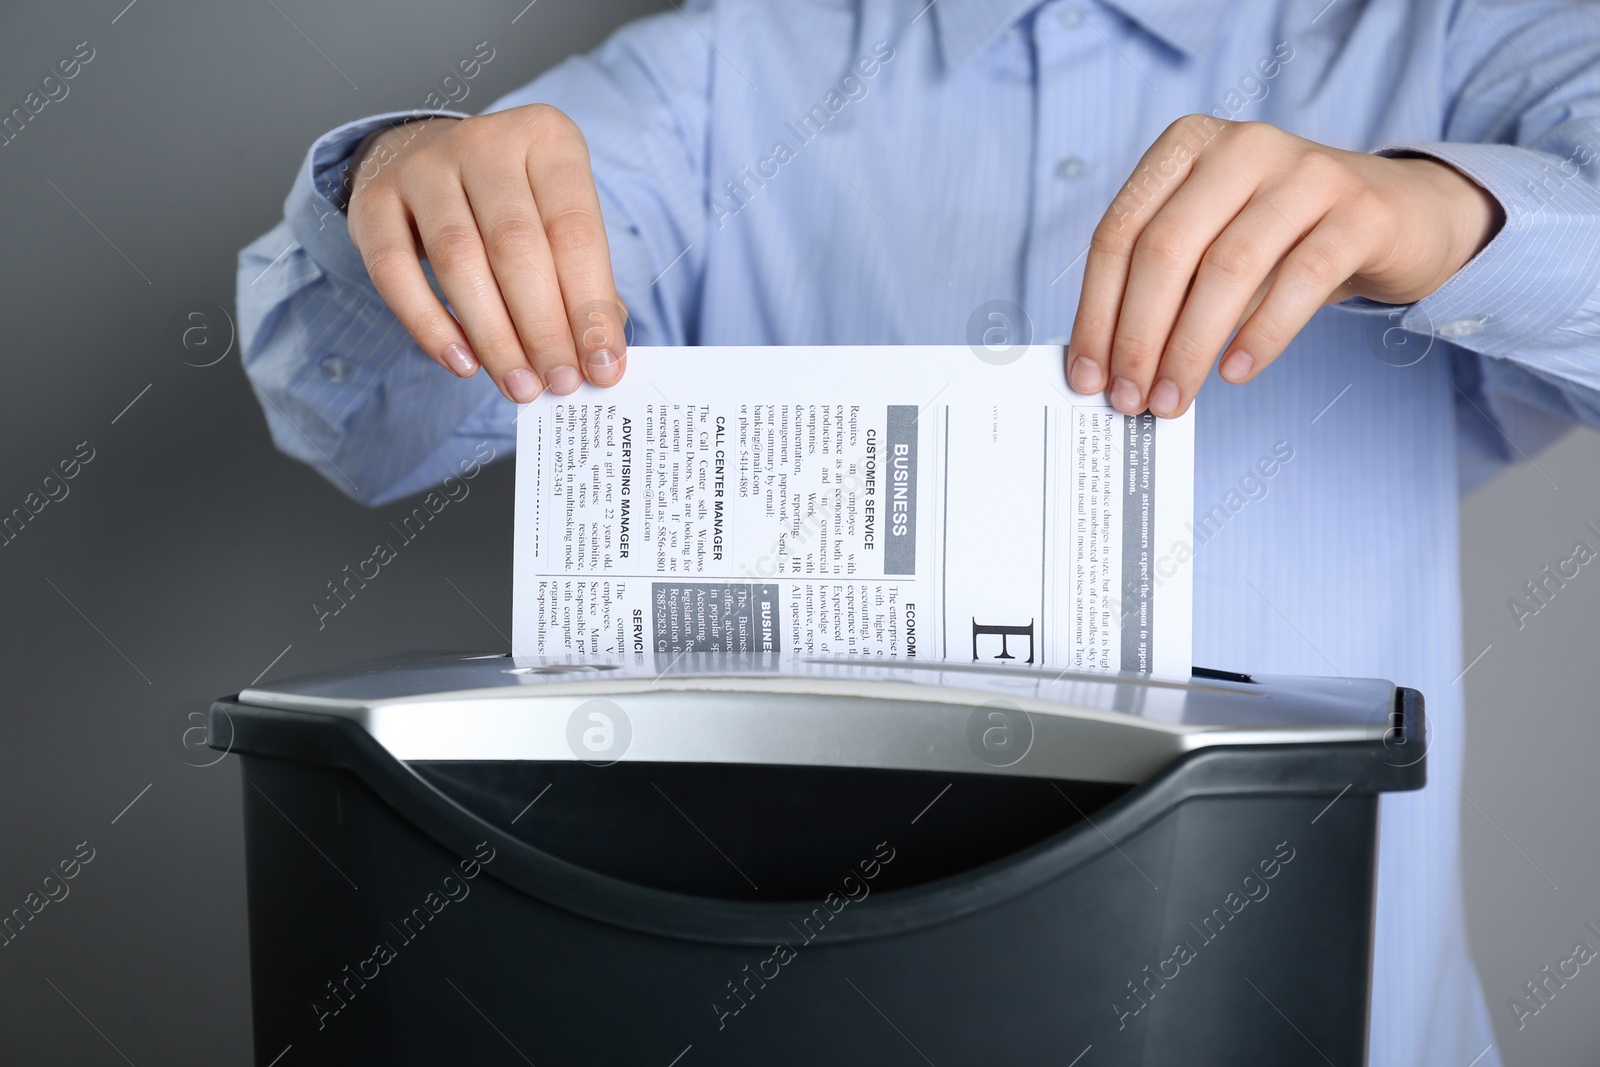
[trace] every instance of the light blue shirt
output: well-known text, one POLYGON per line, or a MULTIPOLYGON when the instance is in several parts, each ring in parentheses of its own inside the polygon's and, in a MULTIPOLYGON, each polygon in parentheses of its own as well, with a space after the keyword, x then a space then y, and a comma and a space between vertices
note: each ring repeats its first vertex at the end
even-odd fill
MULTIPOLYGON (((977 308, 996 299, 1021 306, 1035 340, 1065 338, 1071 326, 1090 232, 1145 149, 1172 120, 1192 111, 1266 122, 1344 150, 1404 148, 1449 161, 1500 199, 1507 221, 1493 243, 1435 294, 1410 307, 1351 304, 1323 310, 1257 382, 1234 388, 1212 375, 1196 406, 1195 662, 1220 669, 1390 678, 1426 693, 1433 732, 1428 788, 1383 800, 1371 1040, 1375 1067, 1465 1067, 1494 1040, 1464 934, 1458 840, 1463 668, 1457 550, 1457 488, 1547 443, 1573 419, 1600 425, 1600 4, 1496 0, 1255 0, 1228 4, 1170 0, 811 0, 787 3, 725 0, 629 24, 593 55, 568 60, 493 106, 549 102, 575 118, 590 146, 620 292, 632 312, 633 344, 966 343, 977 308)), ((513 448, 512 410, 484 375, 456 381, 416 349, 372 290, 336 202, 342 166, 364 133, 405 113, 351 124, 317 140, 286 203, 286 221, 241 253, 238 296, 244 358, 277 444, 368 504, 389 501, 437 483, 486 439, 503 455, 513 448)))

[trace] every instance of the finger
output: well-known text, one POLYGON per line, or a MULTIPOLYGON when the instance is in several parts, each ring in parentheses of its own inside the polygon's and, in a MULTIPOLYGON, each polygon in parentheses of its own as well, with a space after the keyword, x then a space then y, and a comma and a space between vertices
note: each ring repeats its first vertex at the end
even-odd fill
MULTIPOLYGON (((1255 191, 1253 183, 1236 168, 1209 166, 1203 160, 1142 232, 1134 250, 1114 336, 1108 372, 1112 405, 1125 414, 1143 412, 1164 352, 1208 249, 1234 223, 1237 213, 1249 203, 1255 191)), ((1171 387, 1163 389, 1157 403, 1172 402, 1171 387)), ((1293 235, 1283 234, 1280 241, 1286 250, 1293 235)))
POLYGON ((1268 290, 1268 280, 1288 253, 1319 220, 1326 207, 1312 192, 1280 188, 1257 193, 1205 250, 1177 322, 1165 344, 1149 395, 1149 408, 1160 417, 1181 416, 1193 400, 1216 358, 1234 332, 1268 290))
POLYGON ((603 386, 615 383, 623 374, 626 354, 625 313, 615 287, 607 239, 587 148, 575 125, 560 115, 551 136, 536 138, 531 144, 526 169, 543 222, 579 364, 590 382, 603 386))
POLYGON ((528 362, 519 337, 500 294, 476 220, 460 186, 452 190, 413 199, 413 210, 419 234, 438 282, 470 340, 473 350, 507 398, 518 403, 532 402, 544 387, 528 362))
POLYGON ((369 192, 359 209, 352 206, 350 224, 352 238, 377 291, 418 346, 443 367, 459 377, 470 377, 480 366, 461 327, 436 296, 423 271, 410 217, 399 198, 369 192))
POLYGON ((1356 272, 1369 254, 1372 239, 1368 228, 1352 212, 1330 212, 1286 257, 1265 299, 1239 330, 1218 368, 1227 381, 1238 383, 1250 380, 1277 358, 1317 311, 1332 298, 1342 293, 1347 279, 1356 272))
POLYGON ((1189 116, 1168 127, 1148 149, 1094 230, 1086 260, 1084 281, 1068 347, 1068 379, 1074 390, 1093 395, 1106 387, 1112 344, 1133 251, 1142 231, 1188 177, 1202 149, 1230 124, 1208 116, 1189 116))
POLYGON ((539 211, 519 158, 506 161, 487 154, 475 166, 465 169, 463 177, 467 197, 483 239, 497 287, 531 367, 552 393, 562 396, 576 391, 582 381, 554 264, 539 211))

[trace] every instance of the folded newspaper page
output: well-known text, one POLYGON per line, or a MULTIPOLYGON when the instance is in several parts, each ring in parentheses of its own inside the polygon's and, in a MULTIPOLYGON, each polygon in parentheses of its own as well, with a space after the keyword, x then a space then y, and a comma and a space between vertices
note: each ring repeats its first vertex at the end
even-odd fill
POLYGON ((1060 345, 993 351, 969 346, 633 348, 620 385, 538 400, 518 415, 513 653, 528 658, 646 657, 664 667, 687 653, 734 653, 786 657, 920 658, 1188 677, 1191 661, 1190 522, 1193 490, 1193 413, 1176 420, 1121 416, 1099 398, 1080 397, 1066 385, 1060 345))

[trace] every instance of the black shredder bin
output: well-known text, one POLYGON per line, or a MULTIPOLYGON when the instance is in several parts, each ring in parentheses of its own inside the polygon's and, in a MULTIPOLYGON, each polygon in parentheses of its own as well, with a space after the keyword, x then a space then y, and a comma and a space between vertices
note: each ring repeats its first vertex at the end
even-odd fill
POLYGON ((1188 681, 906 661, 743 661, 704 656, 570 664, 488 655, 417 655, 250 689, 212 706, 210 744, 242 756, 256 1064, 800 1065, 1251 1065, 1364 1063, 1370 981, 1378 795, 1424 784, 1422 696, 1380 680, 1251 677, 1197 669, 1188 681))

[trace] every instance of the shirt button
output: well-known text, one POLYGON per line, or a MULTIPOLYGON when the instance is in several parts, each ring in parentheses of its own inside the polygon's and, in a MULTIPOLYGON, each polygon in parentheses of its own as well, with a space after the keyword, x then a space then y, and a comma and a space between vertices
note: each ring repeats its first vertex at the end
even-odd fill
POLYGON ((1059 161, 1055 172, 1058 178, 1068 181, 1075 181, 1084 175, 1086 165, 1080 157, 1073 155, 1065 157, 1059 161))
POLYGON ((1083 16, 1080 10, 1070 3, 1061 9, 1058 16, 1060 24, 1067 29, 1076 29, 1083 23, 1083 16))
POLYGON ((1441 336, 1447 338, 1457 338, 1472 335, 1482 331, 1489 323, 1489 316, 1454 320, 1440 326, 1436 332, 1441 336))
POLYGON ((341 356, 334 354, 323 359, 320 364, 320 370, 323 377, 332 382, 340 382, 346 378, 348 371, 347 361, 341 356))

